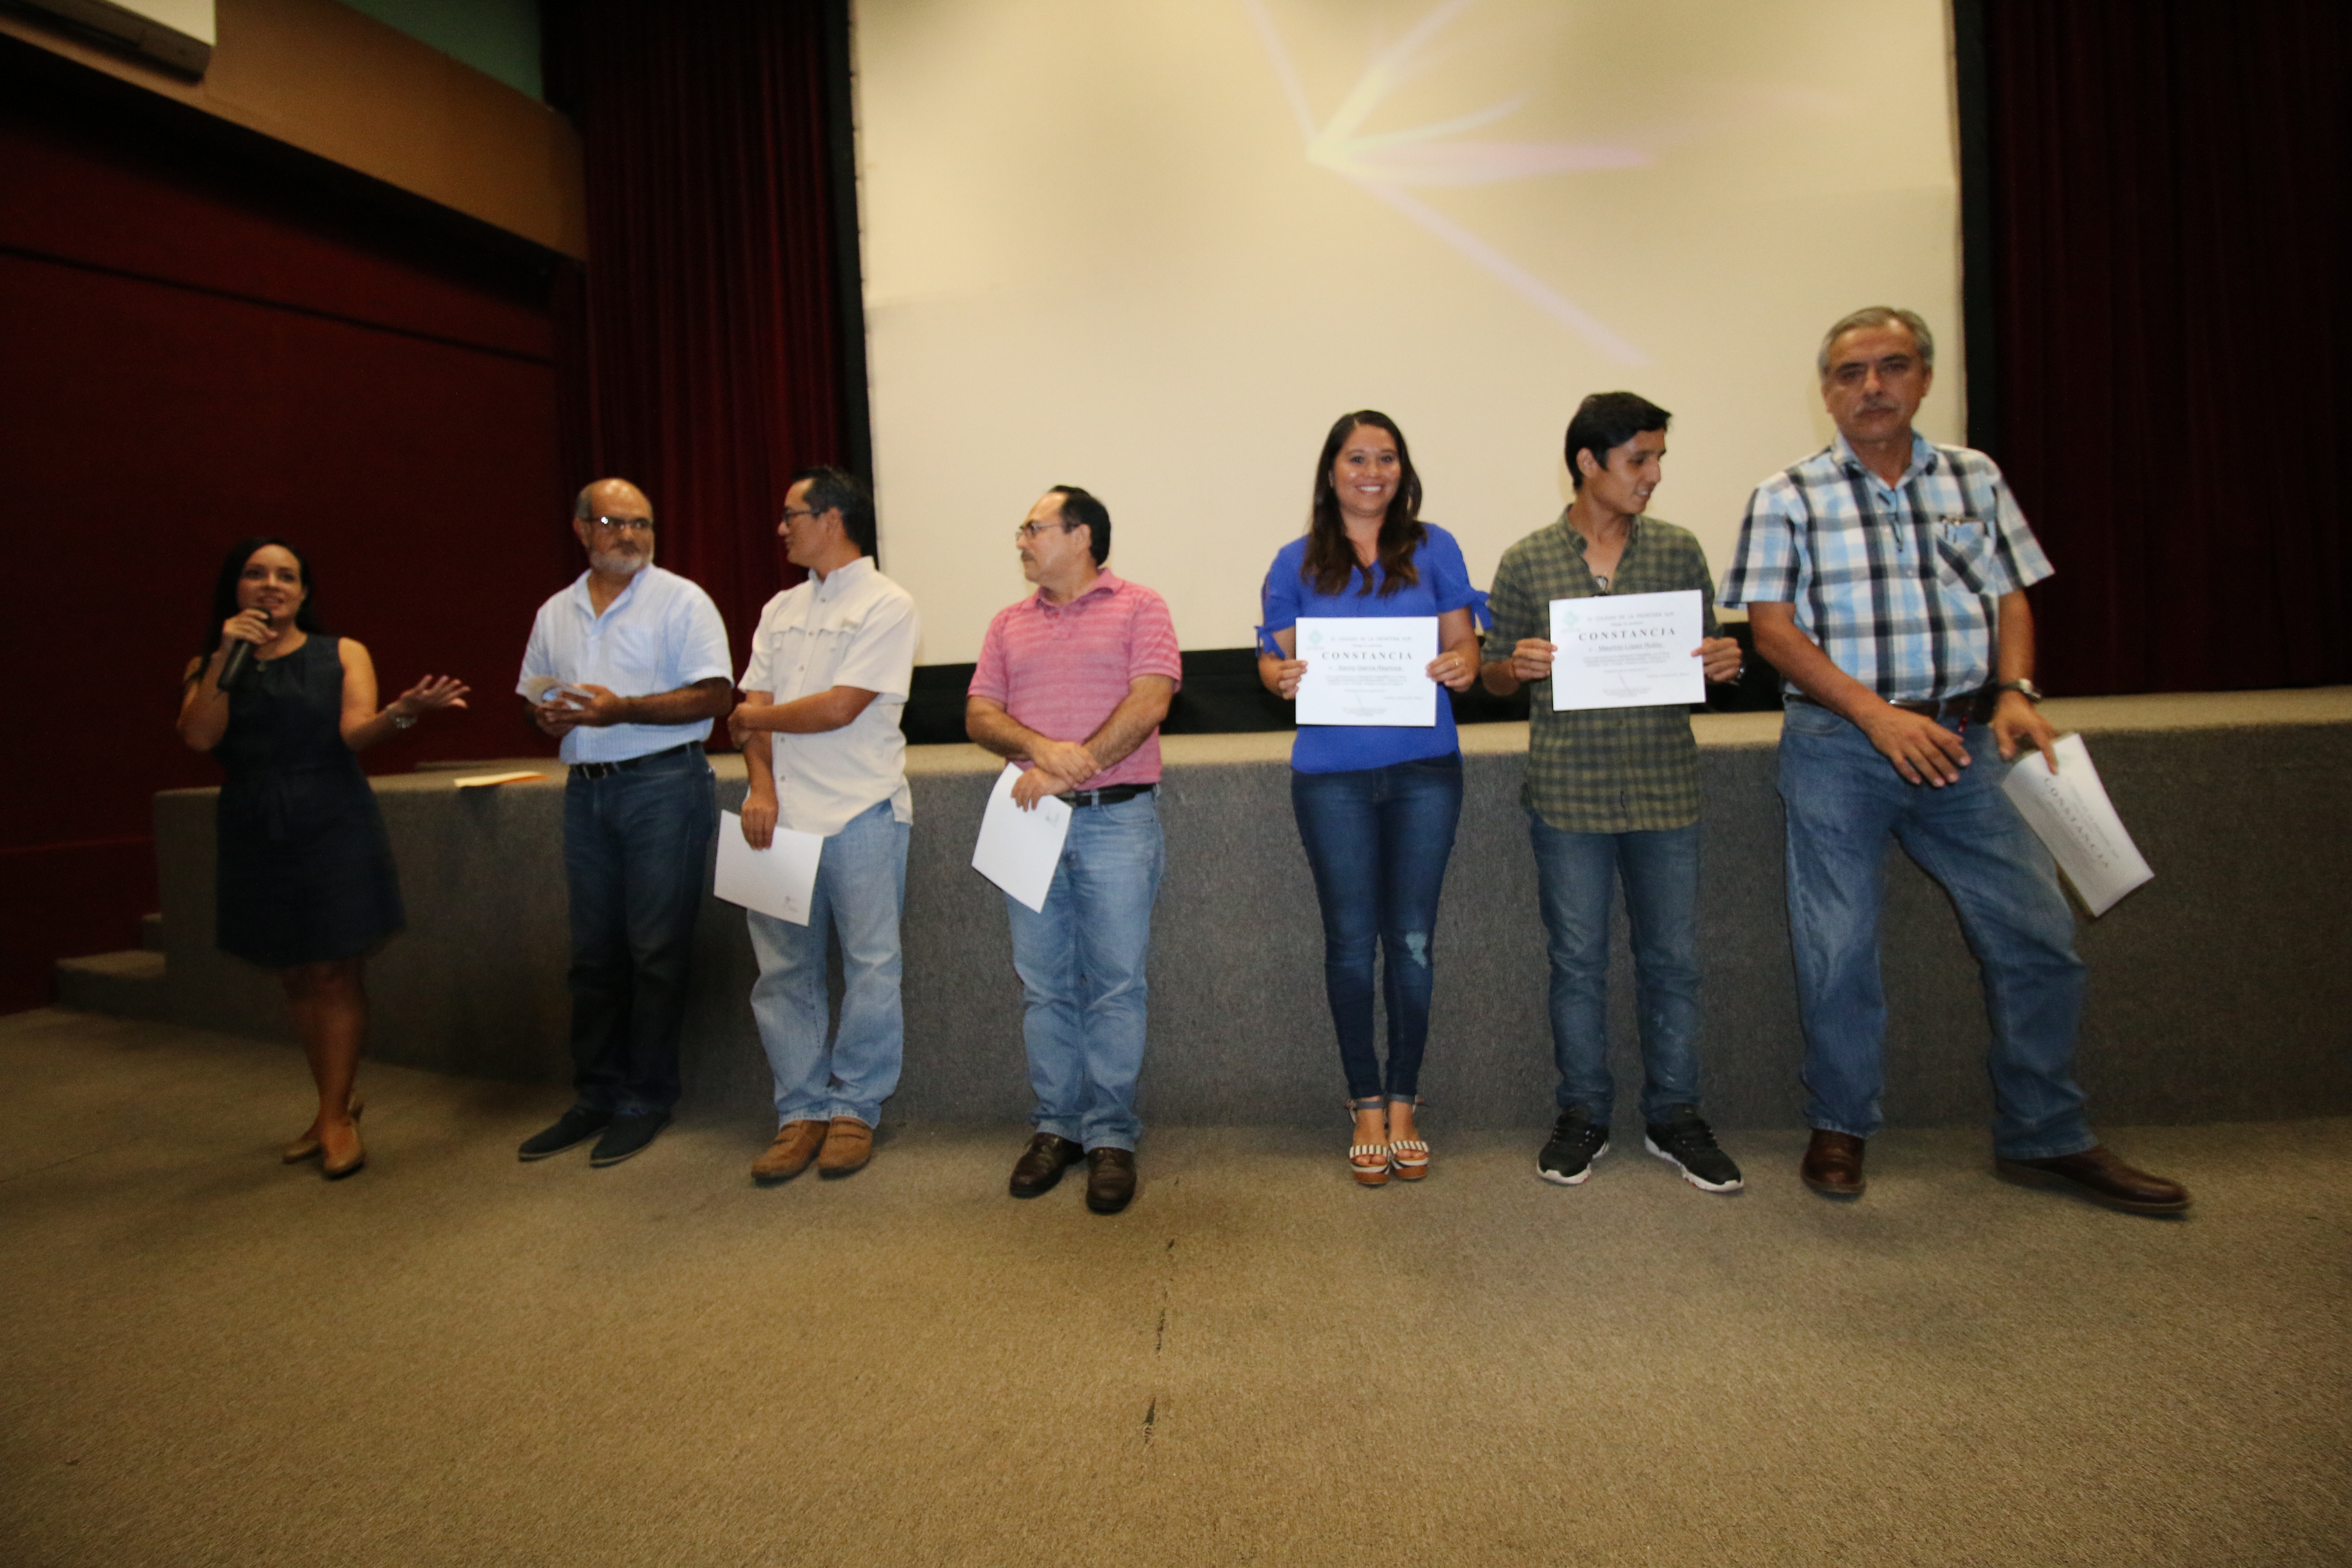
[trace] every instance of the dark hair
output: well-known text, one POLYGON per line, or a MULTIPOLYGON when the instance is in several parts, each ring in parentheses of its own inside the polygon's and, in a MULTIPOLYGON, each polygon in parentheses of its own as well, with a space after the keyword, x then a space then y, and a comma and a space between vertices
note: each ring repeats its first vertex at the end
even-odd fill
POLYGON ((1563 452, 1573 485, 1580 490, 1585 480, 1576 458, 1580 451, 1591 451, 1599 466, 1606 468, 1610 453, 1646 431, 1667 429, 1672 415, 1631 391, 1591 394, 1584 399, 1567 427, 1563 452))
POLYGON ((1111 521, 1106 506, 1087 490, 1076 486, 1057 484, 1050 489, 1063 497, 1060 512, 1063 522, 1072 526, 1085 525, 1090 531, 1090 552, 1095 564, 1098 569, 1106 563, 1110 550, 1111 521))
POLYGON ((818 515, 835 509, 840 512, 846 535, 864 555, 872 556, 877 552, 877 527, 871 494, 855 476, 836 467, 822 465, 803 468, 792 475, 789 484, 809 481, 804 501, 810 510, 818 515))
POLYGON ((220 645, 222 625, 239 613, 236 592, 244 569, 256 552, 273 545, 287 550, 297 561, 306 595, 296 614, 296 626, 307 634, 325 635, 326 628, 318 621, 315 611, 315 583, 310 563, 297 548, 282 538, 257 535, 242 540, 232 545, 223 561, 216 580, 211 617, 197 647, 197 672, 200 676, 205 662, 220 645))
MULTIPOLYGON (((1380 595, 1385 597, 1419 580, 1412 556, 1427 535, 1417 516, 1423 492, 1404 436, 1393 420, 1380 411, 1366 409, 1341 416, 1328 432, 1317 464, 1307 542, 1301 571, 1320 595, 1339 594, 1360 568, 1347 533, 1330 472, 1348 437, 1361 426, 1385 430, 1394 441, 1401 470, 1400 485, 1388 505, 1378 539, 1376 562, 1381 570, 1380 595)), ((1372 592, 1373 574, 1366 570, 1360 595, 1372 592)))

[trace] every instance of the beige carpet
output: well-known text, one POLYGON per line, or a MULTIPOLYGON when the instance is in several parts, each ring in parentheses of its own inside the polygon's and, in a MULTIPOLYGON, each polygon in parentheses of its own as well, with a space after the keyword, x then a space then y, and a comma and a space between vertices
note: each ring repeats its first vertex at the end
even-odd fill
POLYGON ((892 1128, 866 1173, 760 1191, 743 1172, 762 1137, 751 1124, 679 1126, 634 1163, 597 1173, 580 1152, 526 1167, 511 1152, 562 1097, 393 1068, 368 1071, 370 1169, 336 1186, 273 1155, 307 1118, 299 1060, 285 1048, 51 1010, 0 1019, 0 1560, 11 1564, 777 1564, 970 1563, 2343 1564, 2352 1531, 2347 1121, 2108 1131, 2126 1152, 2189 1182, 2200 1202, 2185 1222, 2139 1220, 1993 1181, 1976 1134, 1892 1132, 1874 1144, 1868 1199, 1833 1207, 1796 1184, 1797 1133, 1733 1135, 1751 1190, 1709 1198, 1622 1142, 1577 1191, 1534 1179, 1535 1135, 1454 1134, 1432 1117, 1438 1173, 1421 1188, 1352 1189, 1330 1135, 1202 1129, 1147 1137, 1142 1195, 1124 1217, 1088 1215, 1074 1184, 1026 1205, 1002 1195, 1020 1129, 892 1128))

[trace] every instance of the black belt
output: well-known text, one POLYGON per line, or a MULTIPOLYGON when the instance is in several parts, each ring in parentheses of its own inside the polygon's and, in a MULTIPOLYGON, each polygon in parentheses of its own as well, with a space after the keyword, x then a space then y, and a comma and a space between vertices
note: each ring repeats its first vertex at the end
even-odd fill
MULTIPOLYGON (((1942 722, 1956 721, 1983 722, 1989 721, 1994 710, 1997 694, 1989 689, 1931 701, 1894 701, 1891 706, 1942 722)), ((1790 691, 1785 694, 1785 701, 1817 707, 1827 706, 1800 691, 1790 691)))
POLYGON ((1120 803, 1154 791, 1157 784, 1131 784, 1106 787, 1096 790, 1066 793, 1054 797, 1075 809, 1094 805, 1105 805, 1120 803))
POLYGON ((593 780, 634 769, 647 763, 699 749, 701 742, 688 742, 641 756, 614 763, 584 763, 570 764, 570 777, 593 780))

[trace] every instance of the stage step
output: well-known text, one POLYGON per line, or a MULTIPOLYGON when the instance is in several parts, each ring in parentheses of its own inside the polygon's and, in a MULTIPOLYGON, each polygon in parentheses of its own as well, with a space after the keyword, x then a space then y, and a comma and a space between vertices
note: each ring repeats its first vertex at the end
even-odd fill
POLYGON ((156 912, 142 916, 141 950, 157 954, 165 952, 163 914, 156 912))
POLYGON ((116 1016, 159 1020, 167 1017, 166 970, 163 953, 140 949, 58 960, 56 968, 59 1005, 116 1016))

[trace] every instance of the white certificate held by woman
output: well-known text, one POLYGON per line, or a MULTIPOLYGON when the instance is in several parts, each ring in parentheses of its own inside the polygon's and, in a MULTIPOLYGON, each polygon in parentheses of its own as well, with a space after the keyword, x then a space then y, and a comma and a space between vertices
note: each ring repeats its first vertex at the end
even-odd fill
POLYGON ((1695 590, 1563 599, 1550 602, 1551 638, 1557 648, 1551 673, 1554 710, 1566 710, 1705 702, 1704 662, 1696 655, 1705 634, 1702 594, 1695 590))
POLYGON ((1300 617, 1296 623, 1296 654, 1307 666, 1297 690, 1297 721, 1301 724, 1407 726, 1434 727, 1438 686, 1427 672, 1438 651, 1438 618, 1433 616, 1392 617, 1300 617))

